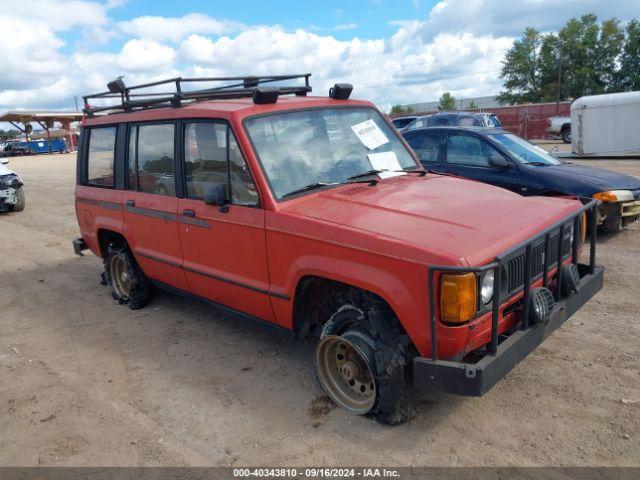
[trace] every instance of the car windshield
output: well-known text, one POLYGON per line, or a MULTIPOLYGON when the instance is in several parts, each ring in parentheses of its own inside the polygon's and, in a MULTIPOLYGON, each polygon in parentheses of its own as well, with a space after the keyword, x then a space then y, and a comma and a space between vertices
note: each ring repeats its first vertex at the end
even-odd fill
POLYGON ((502 125, 496 115, 490 115, 488 118, 488 122, 489 126, 497 127, 501 127, 502 125))
POLYGON ((297 111, 258 117, 246 121, 246 128, 274 193, 279 199, 295 191, 312 185, 340 183, 347 181, 352 177, 374 170, 397 170, 416 169, 418 165, 394 132, 374 108, 327 108, 297 111))
POLYGON ((520 161, 527 164, 540 165, 560 165, 563 163, 549 154, 543 149, 513 134, 496 134, 490 136, 494 141, 502 146, 520 161))

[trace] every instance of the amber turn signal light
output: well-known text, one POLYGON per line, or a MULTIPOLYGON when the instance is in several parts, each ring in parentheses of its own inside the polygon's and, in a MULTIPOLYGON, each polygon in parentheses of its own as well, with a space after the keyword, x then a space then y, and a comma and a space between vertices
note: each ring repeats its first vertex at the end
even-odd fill
POLYGON ((588 220, 587 213, 583 211, 581 221, 581 243, 583 246, 586 240, 587 224, 588 220))
POLYGON ((611 202, 618 202, 617 198, 615 194, 607 191, 608 192, 603 192, 597 193, 593 195, 593 198, 601 201, 606 203, 611 202))
POLYGON ((441 279, 440 302, 440 307, 441 319, 446 322, 453 323, 462 323, 471 320, 476 313, 477 299, 477 280, 475 274, 471 273, 463 274, 443 274, 441 279))

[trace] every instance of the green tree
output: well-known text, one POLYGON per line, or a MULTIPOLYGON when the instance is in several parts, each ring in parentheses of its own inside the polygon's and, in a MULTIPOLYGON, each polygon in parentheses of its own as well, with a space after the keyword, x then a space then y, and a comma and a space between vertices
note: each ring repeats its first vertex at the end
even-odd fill
POLYGON ((627 24, 623 51, 620 57, 620 69, 614 73, 616 87, 620 91, 629 91, 640 90, 640 22, 634 18, 627 24))
POLYGON ((444 92, 440 98, 438 107, 437 107, 439 111, 448 111, 456 109, 455 97, 454 97, 448 92, 444 92))
MULTIPOLYGON (((638 56, 640 27, 636 21, 632 21, 628 26, 627 40, 619 21, 615 19, 609 19, 599 24, 596 15, 588 14, 578 18, 570 19, 557 34, 542 35, 533 28, 527 28, 523 34, 506 53, 500 76, 503 80, 504 89, 499 96, 501 103, 531 103, 557 100, 558 93, 558 75, 561 71, 560 99, 576 98, 583 95, 620 91, 625 82, 619 73, 618 66, 622 69, 622 54, 630 43, 630 39, 636 38, 636 49, 630 44, 628 60, 629 64, 639 63, 638 56)), ((625 78, 632 78, 632 73, 625 78)), ((633 73, 633 66, 629 71, 633 73)))
POLYGON ((406 115, 410 114, 414 112, 414 109, 411 107, 406 107, 399 104, 392 106, 390 113, 390 115, 406 115))
POLYGON ((540 88, 540 81, 539 54, 543 38, 535 28, 527 28, 521 37, 515 41, 512 47, 508 50, 504 59, 500 77, 504 82, 505 89, 499 96, 499 102, 504 103, 520 103, 539 102, 541 97, 540 88))
POLYGON ((478 107, 478 105, 474 102, 476 101, 471 100, 467 106, 467 109, 477 109, 478 107))
POLYGON ((600 28, 600 33, 596 51, 595 73, 602 92, 620 91, 619 87, 616 83, 617 66, 624 50, 625 42, 625 33, 617 19, 611 19, 603 22, 600 28))

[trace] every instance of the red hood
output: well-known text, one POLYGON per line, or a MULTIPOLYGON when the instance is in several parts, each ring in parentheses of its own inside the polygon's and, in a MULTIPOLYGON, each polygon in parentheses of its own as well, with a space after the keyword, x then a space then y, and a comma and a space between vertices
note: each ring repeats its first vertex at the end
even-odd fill
POLYGON ((575 211, 580 205, 578 201, 558 198, 536 197, 524 197, 509 191, 486 184, 453 177, 433 175, 422 177, 408 175, 384 180, 374 187, 365 184, 347 185, 302 197, 281 204, 282 211, 341 225, 398 241, 451 260, 452 264, 482 265, 510 247, 533 236, 539 231, 575 211))

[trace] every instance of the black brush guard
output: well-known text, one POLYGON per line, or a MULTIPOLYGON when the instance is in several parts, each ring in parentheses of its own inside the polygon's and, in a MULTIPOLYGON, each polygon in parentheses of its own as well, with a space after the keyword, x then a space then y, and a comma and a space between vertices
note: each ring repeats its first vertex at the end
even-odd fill
POLYGON ((595 265, 598 200, 591 200, 574 213, 544 230, 534 237, 504 252, 489 264, 478 267, 430 266, 429 271, 429 287, 431 342, 432 347, 431 358, 417 357, 413 363, 413 374, 414 384, 417 388, 430 389, 463 395, 478 396, 483 395, 602 288, 603 268, 595 265), (489 270, 494 270, 494 293, 491 309, 491 336, 487 354, 475 363, 456 362, 438 359, 438 320, 436 316, 436 272, 475 273, 480 277, 489 270), (553 293, 556 301, 549 321, 545 323, 530 323, 531 282, 543 278, 543 286, 549 287, 549 270, 556 267, 556 275, 553 293), (498 335, 500 312, 503 302, 523 292, 521 303, 519 329, 508 336, 498 335), (562 287, 563 263, 569 258, 577 266, 580 277, 577 293, 564 297, 562 287), (590 251, 588 264, 579 264, 578 259, 582 216, 583 212, 590 212, 590 251), (573 241, 567 239, 566 232, 573 226, 573 241), (534 264, 533 259, 543 260, 534 264), (503 279, 503 275, 513 278, 503 279))

